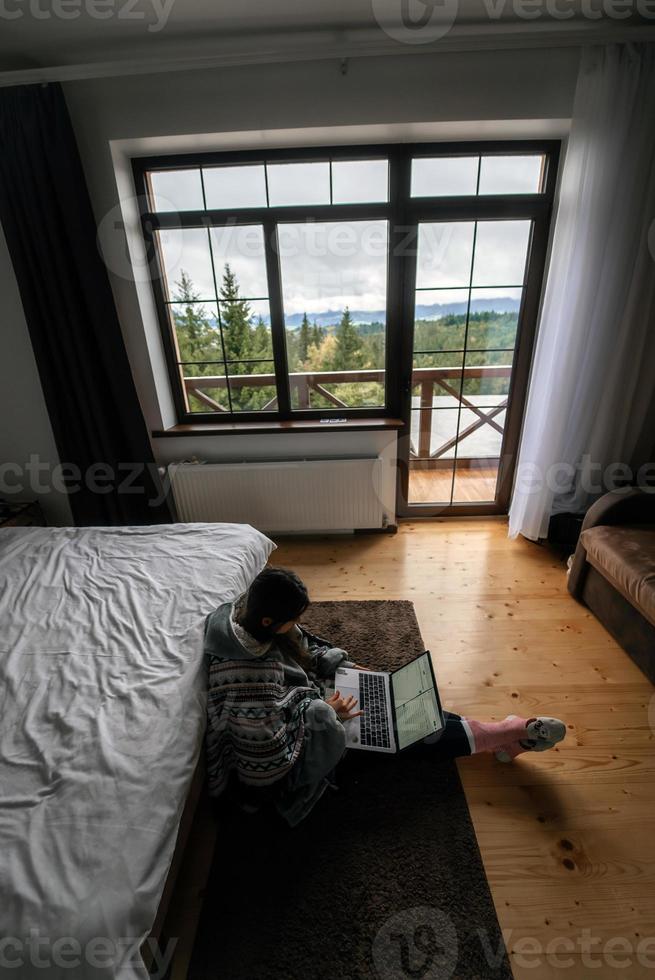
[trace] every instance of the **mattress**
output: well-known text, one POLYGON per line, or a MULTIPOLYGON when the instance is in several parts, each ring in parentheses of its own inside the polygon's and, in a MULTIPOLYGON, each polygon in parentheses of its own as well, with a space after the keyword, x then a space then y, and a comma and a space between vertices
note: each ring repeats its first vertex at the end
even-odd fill
MULTIPOLYGON (((0 971, 20 980, 140 980, 147 975, 139 950, 153 924, 173 854, 178 826, 202 745, 205 721, 206 674, 202 656, 203 623, 210 610, 244 592, 276 546, 248 525, 182 524, 156 527, 68 529, 23 528, 0 530, 0 971)), ((173 949, 155 951, 161 977, 173 949)))

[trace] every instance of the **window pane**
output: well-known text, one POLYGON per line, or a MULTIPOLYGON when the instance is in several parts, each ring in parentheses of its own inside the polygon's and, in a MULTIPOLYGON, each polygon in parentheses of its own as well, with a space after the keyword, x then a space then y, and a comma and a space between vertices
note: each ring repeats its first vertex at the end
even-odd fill
POLYGON ((443 222, 441 223, 423 223, 419 226, 417 270, 417 289, 434 289, 438 287, 469 287, 475 223, 471 222, 443 222))
POLYGON ((458 409, 453 407, 438 408, 428 411, 421 411, 419 400, 412 398, 411 425, 411 441, 417 452, 418 458, 425 459, 429 458, 452 459, 455 453, 454 445, 451 444, 456 437, 457 431, 458 409), (425 451, 429 445, 429 454, 425 451))
POLYGON ((478 221, 473 278, 473 286, 519 286, 523 285, 531 224, 529 220, 517 221, 478 221))
POLYGON ((412 197, 425 197, 471 195, 476 195, 479 159, 477 156, 459 157, 417 158, 412 161, 411 192, 412 197))
POLYGON ((454 384, 458 377, 463 364, 463 350, 454 350, 445 352, 433 353, 415 353, 413 359, 413 366, 415 370, 414 381, 417 382, 421 380, 421 373, 416 369, 431 369, 436 368, 440 369, 440 373, 444 378, 451 379, 450 383, 454 384), (458 369, 456 370, 444 370, 446 369, 458 369))
POLYGON ((434 409, 457 408, 459 404, 459 394, 461 390, 463 353, 452 353, 436 355, 416 355, 415 359, 412 382, 412 407, 429 407, 434 409))
POLYGON ((440 461, 437 465, 430 465, 412 460, 413 464, 410 473, 408 503, 417 504, 425 503, 438 504, 446 506, 450 503, 452 484, 453 460, 440 461))
POLYGON ((151 172, 149 176, 153 199, 151 205, 154 210, 163 212, 197 210, 203 210, 204 205, 200 172, 197 168, 190 170, 176 170, 156 172, 151 172))
POLYGON ((461 290, 447 290, 419 291, 416 295, 414 341, 414 351, 425 351, 463 349, 468 303, 468 289, 461 290))
POLYGON ((461 411, 460 415, 457 456, 458 460, 471 459, 490 458, 498 457, 502 440, 502 434, 481 420, 476 412, 464 407, 461 411))
POLYGON ((510 155, 506 156, 483 156, 481 162, 479 194, 510 194, 537 193, 542 190, 542 178, 544 158, 540 155, 527 155, 523 156, 510 155))
POLYGON ((190 412, 229 412, 229 404, 224 367, 222 363, 205 363, 201 364, 187 364, 179 367, 183 386, 188 402, 190 412))
POLYGON ((275 374, 273 361, 262 361, 260 362, 232 363, 228 364, 228 373, 233 412, 248 412, 268 410, 273 410, 277 409, 275 374))
MULTIPOLYGON (((304 315, 297 315, 287 317, 286 341, 289 370, 293 372, 320 372, 333 369, 332 358, 337 333, 344 314, 337 311, 329 311, 325 314, 317 317, 310 314, 304 323, 304 315)), ((362 344, 370 355, 366 361, 369 370, 384 369, 385 331, 384 319, 381 314, 381 319, 373 322, 363 322, 356 325, 362 337, 362 344)))
POLYGON ((332 191, 334 204, 352 203, 383 202, 388 201, 388 160, 366 160, 364 161, 341 161, 332 163, 332 191))
MULTIPOLYGON (((495 458, 499 456, 502 443, 503 433, 497 430, 503 428, 504 420, 504 413, 493 416, 492 421, 498 425, 498 428, 483 421, 477 413, 467 408, 462 408, 460 416, 459 429, 459 436, 457 456, 460 460, 469 459, 473 460, 495 458)), ((492 409, 488 408, 482 410, 484 414, 492 415, 492 409)))
POLYGON ((270 206, 284 206, 318 204, 330 205, 330 169, 328 162, 281 164, 267 164, 269 196, 270 206))
POLYGON ((453 459, 455 452, 455 447, 451 444, 457 433, 457 419, 459 415, 459 409, 453 408, 447 408, 432 412, 432 435, 430 452, 437 459, 453 459))
POLYGON ((478 503, 483 502, 493 502, 495 498, 499 464, 497 458, 500 454, 500 444, 495 447, 489 447, 492 451, 490 457, 480 458, 473 458, 465 462, 458 458, 458 464, 455 469, 455 477, 453 491, 453 502, 463 503, 468 502, 478 503))
POLYGON ((223 353, 216 306, 202 303, 188 302, 169 304, 169 312, 177 344, 177 357, 180 362, 205 362, 223 360, 223 353))
POLYGON ((366 371, 364 375, 370 375, 370 379, 361 381, 345 380, 335 380, 329 372, 326 377, 313 374, 295 373, 290 376, 292 408, 297 410, 308 409, 330 409, 338 413, 339 409, 370 407, 385 407, 385 390, 382 371, 366 371))
POLYGON ((215 292, 208 233, 205 229, 169 229, 156 232, 164 269, 166 295, 169 300, 174 301, 186 300, 215 302, 215 292))
MULTIPOLYGON (((388 227, 385 221, 285 224, 278 229, 289 370, 293 373, 311 372, 333 397, 322 396, 320 407, 331 407, 338 411, 340 401, 352 406, 384 403, 381 374, 385 365, 385 342, 388 227), (338 371, 378 371, 371 381, 338 382, 338 371)), ((295 407, 306 407, 307 400, 302 383, 298 382, 295 407)), ((312 406, 318 393, 314 388, 312 406)))
POLYGON ((203 176, 207 209, 231 209, 267 207, 265 172, 263 164, 231 167, 216 167, 203 169, 203 176))
POLYGON ((249 359, 259 360, 273 358, 273 353, 270 314, 268 301, 239 301, 222 301, 219 305, 226 354, 226 358, 239 361, 249 359))
MULTIPOLYGON (((457 454, 457 459, 494 460, 498 459, 503 442, 503 433, 491 428, 486 424, 463 438, 457 454)), ((469 428, 472 422, 477 417, 472 413, 462 412, 462 417, 460 421, 460 438, 465 430, 469 428)), ((504 422, 504 413, 495 417, 499 421, 501 430, 504 422)))
POLYGON ((497 351, 467 351, 465 361, 463 393, 474 405, 492 407, 498 406, 508 398, 513 358, 513 352, 497 351))
POLYGON ((414 355, 412 381, 412 397, 420 399, 416 406, 412 401, 412 407, 424 407, 429 404, 433 408, 450 408, 457 407, 462 384, 462 372, 464 360, 463 351, 446 353, 414 355))
POLYGON ((471 305, 467 341, 467 349, 509 348, 514 349, 522 293, 522 289, 499 289, 481 288, 471 290, 471 305))
POLYGON ((231 226, 211 229, 211 244, 220 299, 237 300, 244 297, 255 299, 268 298, 268 292, 263 229, 259 224, 246 226, 231 226))

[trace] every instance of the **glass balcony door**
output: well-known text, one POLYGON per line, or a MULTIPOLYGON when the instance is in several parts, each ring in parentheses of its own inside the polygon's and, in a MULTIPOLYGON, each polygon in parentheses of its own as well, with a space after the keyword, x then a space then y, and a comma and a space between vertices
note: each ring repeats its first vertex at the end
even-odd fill
POLYGON ((400 440, 401 469, 405 474, 399 510, 406 515, 450 513, 485 513, 507 509, 502 497, 503 461, 507 461, 506 432, 511 420, 515 433, 520 426, 523 401, 513 404, 513 391, 529 280, 535 221, 530 216, 505 218, 473 217, 465 220, 419 221, 416 227, 415 277, 406 304, 409 337, 406 344, 408 362, 406 377, 411 377, 405 413, 407 435, 400 440))
POLYGON ((419 225, 413 337, 410 442, 409 504, 494 503, 498 476, 531 230, 531 220, 488 221, 424 222, 419 225))

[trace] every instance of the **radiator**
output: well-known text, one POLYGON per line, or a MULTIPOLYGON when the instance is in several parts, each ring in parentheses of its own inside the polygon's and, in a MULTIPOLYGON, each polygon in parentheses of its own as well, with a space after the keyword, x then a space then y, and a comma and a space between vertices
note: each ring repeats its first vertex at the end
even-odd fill
POLYGON ((345 531, 359 529, 376 529, 385 526, 386 521, 382 498, 382 458, 367 458, 207 464, 185 463, 169 465, 168 470, 179 520, 185 522, 224 522, 247 523, 265 532, 345 531))

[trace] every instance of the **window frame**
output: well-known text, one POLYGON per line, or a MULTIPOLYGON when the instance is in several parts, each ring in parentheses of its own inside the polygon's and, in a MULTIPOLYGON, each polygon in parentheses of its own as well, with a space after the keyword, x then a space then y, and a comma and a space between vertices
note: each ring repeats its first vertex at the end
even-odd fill
MULTIPOLYGON (((152 288, 158 317, 178 424, 188 430, 195 425, 209 432, 211 425, 225 425, 234 432, 242 422, 246 431, 254 426, 319 422, 323 419, 345 419, 350 423, 404 418, 411 390, 411 352, 418 224, 427 221, 457 221, 532 218, 535 230, 529 247, 524 299, 518 322, 514 375, 510 399, 520 396, 522 415, 530 360, 519 356, 521 347, 531 355, 545 262, 545 248, 554 199, 561 142, 557 140, 486 140, 482 141, 356 145, 243 151, 207 152, 137 157, 131 161, 152 288), (278 224, 311 221, 381 220, 388 221, 387 292, 385 344, 385 403, 384 407, 292 409, 288 373, 280 259, 274 247, 278 224), (164 285, 164 272, 155 237, 157 230, 257 224, 263 226, 278 409, 270 411, 230 412, 187 412, 164 285), (208 166, 389 159, 389 201, 377 203, 288 206, 172 212, 155 212, 148 208, 148 171, 195 169, 208 166), (411 198, 411 161, 417 157, 491 155, 509 155, 541 154, 545 158, 541 192, 527 194, 473 195, 411 198)), ((511 442, 518 440, 518 433, 511 433, 511 442)))

